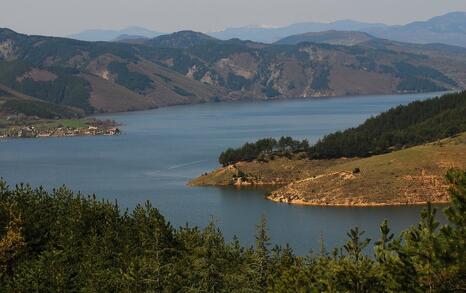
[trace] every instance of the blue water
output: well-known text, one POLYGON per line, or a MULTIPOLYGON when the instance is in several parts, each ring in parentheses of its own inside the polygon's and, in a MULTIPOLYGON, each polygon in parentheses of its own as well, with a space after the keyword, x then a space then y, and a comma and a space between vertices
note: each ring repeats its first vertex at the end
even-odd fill
POLYGON ((372 96, 288 101, 208 104, 172 107, 153 110, 102 116, 122 123, 123 134, 115 137, 85 137, 0 140, 0 175, 11 185, 21 182, 28 182, 35 186, 42 185, 49 189, 64 184, 83 193, 94 193, 103 198, 117 201, 122 208, 130 208, 149 199, 175 227, 186 224, 204 226, 211 218, 219 225, 228 240, 236 234, 245 245, 253 243, 255 226, 262 214, 266 216, 273 243, 281 244, 290 243, 298 253, 306 253, 311 249, 318 250, 321 233, 328 248, 344 243, 348 228, 358 225, 372 238, 378 238, 378 226, 385 218, 389 219, 394 231, 401 231, 417 221, 420 207, 337 208, 325 207, 305 207, 274 203, 264 199, 265 191, 258 189, 243 189, 207 187, 187 187, 187 180, 218 167, 217 158, 219 153, 228 147, 239 146, 246 142, 266 137, 292 136, 299 139, 307 138, 312 142, 330 132, 358 125, 367 118, 397 105, 433 96, 435 94, 372 96))

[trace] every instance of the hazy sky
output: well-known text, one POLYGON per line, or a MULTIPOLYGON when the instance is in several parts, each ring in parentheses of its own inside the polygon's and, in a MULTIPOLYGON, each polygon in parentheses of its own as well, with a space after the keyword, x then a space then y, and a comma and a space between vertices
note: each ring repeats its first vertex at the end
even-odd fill
POLYGON ((452 11, 466 11, 466 0, 0 0, 0 27, 8 27, 24 33, 62 36, 92 28, 104 28, 117 29, 135 25, 163 32, 170 32, 183 29, 191 29, 201 31, 216 31, 224 28, 257 24, 280 26, 298 22, 311 21, 325 22, 346 19, 393 24, 403 24, 416 20, 422 20, 452 11))

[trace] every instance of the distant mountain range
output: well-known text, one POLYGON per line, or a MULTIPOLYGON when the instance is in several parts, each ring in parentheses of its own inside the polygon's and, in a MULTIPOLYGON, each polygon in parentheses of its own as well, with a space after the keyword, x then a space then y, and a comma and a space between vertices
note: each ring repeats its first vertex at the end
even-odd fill
POLYGON ((446 44, 466 47, 466 12, 453 12, 442 16, 435 17, 429 20, 414 22, 406 25, 396 26, 390 26, 383 24, 378 24, 359 22, 350 20, 340 21, 329 23, 315 23, 313 22, 294 24, 284 27, 275 28, 253 27, 230 28, 219 32, 211 33, 212 36, 221 39, 225 39, 238 38, 244 40, 249 40, 267 43, 272 43, 292 35, 333 30, 340 31, 356 31, 365 32, 377 37, 403 42, 427 44, 425 43, 442 43, 446 44))
POLYGON ((145 44, 154 47, 163 47, 174 48, 185 49, 196 46, 212 43, 220 42, 221 41, 203 33, 191 31, 181 31, 170 34, 159 36, 152 39, 144 42, 145 44))
POLYGON ((266 43, 273 43, 279 40, 292 35, 314 32, 328 31, 332 30, 339 31, 364 31, 369 29, 382 28, 388 27, 385 24, 360 22, 351 20, 344 20, 328 23, 323 23, 311 22, 292 24, 288 26, 272 28, 257 26, 250 26, 235 28, 228 28, 219 32, 210 33, 210 35, 220 39, 227 40, 233 38, 238 38, 244 40, 248 40, 266 43))
POLYGON ((287 45, 261 43, 236 39, 224 41, 199 32, 184 31, 152 38, 132 39, 119 42, 87 42, 70 39, 20 34, 8 29, 0 29, 0 85, 9 90, 8 96, 16 97, 20 94, 56 105, 71 107, 87 113, 126 111, 173 105, 236 100, 261 100, 373 94, 407 93, 452 90, 466 88, 466 49, 440 44, 419 45, 390 41, 355 32, 331 32, 304 35, 287 45))
POLYGON ((363 29, 362 31, 369 33, 377 37, 403 42, 426 44, 427 43, 440 43, 459 46, 466 47, 466 12, 454 12, 441 16, 435 17, 429 20, 425 21, 414 22, 403 26, 396 26, 373 28, 363 29))
MULTIPOLYGON (((382 23, 369 23, 350 20, 344 20, 327 23, 309 22, 293 24, 283 27, 245 26, 247 27, 230 28, 217 32, 207 34, 219 40, 227 40, 237 38, 243 40, 250 40, 255 42, 270 43, 274 43, 293 35, 322 32, 327 31, 345 31, 362 32, 367 33, 375 37, 397 41, 401 42, 425 44, 430 43, 441 43, 449 45, 466 47, 466 12, 453 12, 441 16, 435 17, 425 21, 418 21, 403 25, 390 26, 382 23)), ((136 40, 148 38, 153 38, 164 34, 139 27, 131 27, 121 30, 88 30, 69 36, 70 38, 87 41, 107 41, 136 40)))
POLYGON ((108 30, 100 29, 86 30, 76 34, 68 36, 73 39, 85 41, 117 41, 123 39, 151 38, 164 34, 159 32, 153 31, 145 28, 133 26, 120 30, 108 30))
POLYGON ((313 43, 323 43, 327 44, 338 45, 351 46, 366 42, 376 38, 364 32, 352 31, 339 31, 331 30, 333 31, 311 32, 301 34, 293 35, 282 39, 274 43, 280 45, 296 45, 300 43, 306 42, 313 43))

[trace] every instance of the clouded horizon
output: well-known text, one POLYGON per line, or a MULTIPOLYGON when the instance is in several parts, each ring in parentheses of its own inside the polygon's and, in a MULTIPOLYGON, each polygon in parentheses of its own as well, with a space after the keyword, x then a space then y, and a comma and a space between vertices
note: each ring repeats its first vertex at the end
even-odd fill
POLYGON ((89 29, 120 29, 131 26, 139 26, 161 32, 170 32, 186 29, 207 32, 218 31, 230 27, 238 27, 250 25, 259 25, 282 26, 299 22, 329 22, 346 19, 368 22, 391 24, 405 24, 413 21, 424 20, 453 11, 466 11, 466 0, 458 0, 314 0, 237 0, 233 1, 219 0, 69 0, 5 0, 0 11, 0 27, 7 27, 22 33, 61 36, 65 36, 89 29))

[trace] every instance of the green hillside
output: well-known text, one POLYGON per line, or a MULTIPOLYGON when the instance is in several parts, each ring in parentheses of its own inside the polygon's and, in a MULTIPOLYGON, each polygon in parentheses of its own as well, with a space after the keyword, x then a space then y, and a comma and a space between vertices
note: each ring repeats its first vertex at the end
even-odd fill
POLYGON ((83 116, 84 112, 78 108, 74 108, 52 103, 22 94, 5 86, 0 83, 0 116, 15 115, 22 115, 26 117, 34 116, 34 117, 46 119, 73 118, 77 118, 83 116))
POLYGON ((358 127, 327 135, 310 148, 309 155, 313 158, 325 158, 348 157, 366 156, 388 152, 392 150, 433 141, 451 136, 466 130, 466 91, 461 93, 451 94, 423 101, 417 101, 405 106, 399 106, 370 119, 358 127))

